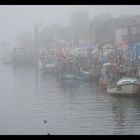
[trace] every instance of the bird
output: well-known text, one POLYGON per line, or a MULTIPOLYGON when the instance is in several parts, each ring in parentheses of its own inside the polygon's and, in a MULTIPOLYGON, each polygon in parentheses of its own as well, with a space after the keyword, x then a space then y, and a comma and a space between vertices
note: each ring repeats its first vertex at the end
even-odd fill
MULTIPOLYGON (((44 124, 47 123, 47 119, 44 119, 44 124)), ((52 135, 49 133, 47 133, 47 135, 52 135)))
POLYGON ((44 123, 47 123, 47 119, 44 119, 44 123))

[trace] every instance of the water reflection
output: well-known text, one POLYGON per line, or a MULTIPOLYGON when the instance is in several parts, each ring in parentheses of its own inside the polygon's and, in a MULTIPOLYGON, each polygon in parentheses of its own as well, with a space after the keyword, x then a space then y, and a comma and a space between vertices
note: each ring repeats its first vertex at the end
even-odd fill
POLYGON ((140 103, 140 98, 136 97, 137 98, 133 97, 133 98, 128 97, 130 98, 122 97, 112 97, 112 112, 113 112, 115 116, 114 117, 115 120, 113 121, 117 122, 115 124, 115 129, 114 133, 117 134, 131 134, 135 133, 132 131, 135 130, 135 126, 139 128, 140 128, 140 107, 139 109, 140 103))
POLYGON ((78 80, 61 80, 57 81, 60 82, 60 87, 62 91, 63 89, 63 92, 67 92, 67 91, 71 93, 72 93, 76 90, 74 89, 77 89, 79 85, 77 81, 78 80))
MULTIPOLYGON (((101 91, 95 81, 91 82, 76 80, 62 80, 54 73, 46 73, 39 71, 35 68, 22 66, 10 67, 12 66, 4 66, 0 65, 1 72, 0 76, 6 78, 4 79, 10 83, 5 86, 0 88, 2 92, 3 96, 1 98, 1 109, 5 108, 9 113, 3 111, 3 114, 0 119, 4 120, 4 115, 7 120, 8 117, 13 115, 9 128, 5 123, 4 127, 7 134, 11 133, 26 134, 46 134, 48 131, 52 134, 139 134, 140 126, 140 98, 134 98, 116 97, 110 96, 106 93, 101 91), (48 122, 45 127, 43 122, 46 117, 48 122), (17 125, 15 126, 14 121, 17 125)), ((4 132, 0 126, 1 133, 4 132)))

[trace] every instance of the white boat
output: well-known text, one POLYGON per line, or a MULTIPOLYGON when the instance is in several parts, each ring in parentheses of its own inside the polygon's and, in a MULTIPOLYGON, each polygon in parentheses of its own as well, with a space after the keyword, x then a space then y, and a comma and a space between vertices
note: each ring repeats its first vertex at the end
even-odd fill
POLYGON ((39 68, 44 71, 53 71, 55 68, 55 63, 52 58, 47 58, 47 61, 43 63, 40 59, 39 62, 39 68))
POLYGON ((133 95, 138 94, 140 88, 140 84, 138 80, 135 78, 124 78, 120 79, 116 84, 109 84, 107 87, 107 93, 111 94, 112 95, 133 95))

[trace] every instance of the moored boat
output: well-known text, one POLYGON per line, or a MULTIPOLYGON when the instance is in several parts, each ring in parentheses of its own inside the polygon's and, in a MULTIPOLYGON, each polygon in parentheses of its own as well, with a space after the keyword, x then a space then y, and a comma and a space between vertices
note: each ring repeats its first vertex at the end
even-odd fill
POLYGON ((139 93, 140 85, 139 81, 135 78, 123 78, 121 79, 116 83, 109 84, 107 87, 107 93, 108 93, 112 95, 135 95, 139 93))
POLYGON ((82 80, 92 80, 92 70, 88 69, 80 68, 80 72, 78 74, 77 79, 82 80))
POLYGON ((39 67, 42 71, 46 71, 46 72, 50 71, 54 71, 56 66, 55 67, 55 63, 52 57, 50 56, 47 57, 42 61, 40 58, 39 63, 39 67))

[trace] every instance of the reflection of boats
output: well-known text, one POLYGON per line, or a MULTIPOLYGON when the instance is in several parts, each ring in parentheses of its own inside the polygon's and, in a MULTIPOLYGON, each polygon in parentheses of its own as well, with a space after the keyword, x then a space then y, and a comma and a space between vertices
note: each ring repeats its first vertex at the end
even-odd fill
POLYGON ((123 78, 121 79, 116 83, 109 84, 107 88, 107 92, 112 95, 133 95, 138 93, 139 91, 140 84, 138 80, 135 78, 123 78))
POLYGON ((66 74, 62 74, 61 77, 63 79, 75 79, 76 77, 76 75, 72 73, 64 73, 66 74))
POLYGON ((105 89, 106 91, 107 86, 109 82, 109 81, 104 79, 100 79, 99 82, 100 87, 101 89, 105 89))
POLYGON ((62 62, 62 66, 61 64, 60 68, 61 66, 60 70, 60 74, 62 79, 76 79, 75 66, 73 59, 72 61, 70 61, 62 62))

